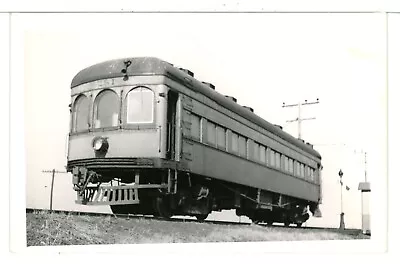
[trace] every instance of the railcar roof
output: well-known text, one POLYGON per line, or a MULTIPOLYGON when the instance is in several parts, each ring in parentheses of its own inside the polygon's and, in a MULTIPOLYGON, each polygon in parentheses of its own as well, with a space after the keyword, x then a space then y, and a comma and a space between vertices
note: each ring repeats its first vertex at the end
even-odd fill
POLYGON ((134 58, 125 58, 112 60, 93 65, 82 70, 74 77, 71 84, 71 88, 75 87, 82 84, 102 79, 121 77, 126 75, 130 76, 147 75, 164 75, 177 80, 187 85, 187 81, 189 78, 191 84, 189 88, 204 95, 215 101, 221 105, 264 128, 281 138, 295 145, 305 151, 321 159, 321 155, 310 146, 299 140, 245 108, 236 103, 197 80, 186 73, 180 70, 169 63, 153 57, 136 57, 134 58), (125 62, 131 62, 127 69, 125 62), (121 70, 126 69, 126 74, 121 70))

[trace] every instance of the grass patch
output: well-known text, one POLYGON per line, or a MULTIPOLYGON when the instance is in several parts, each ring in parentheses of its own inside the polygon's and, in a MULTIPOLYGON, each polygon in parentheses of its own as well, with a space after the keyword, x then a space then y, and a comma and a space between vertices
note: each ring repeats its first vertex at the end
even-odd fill
POLYGON ((181 243, 210 242, 237 242, 260 241, 284 241, 307 240, 328 240, 361 239, 370 238, 359 233, 348 233, 335 231, 268 227, 264 227, 256 225, 243 226, 235 225, 219 225, 207 223, 187 222, 169 222, 152 219, 135 218, 131 219, 119 218, 110 215, 105 217, 98 216, 50 213, 49 212, 35 212, 26 214, 27 232, 27 246, 75 245, 118 244, 181 243))

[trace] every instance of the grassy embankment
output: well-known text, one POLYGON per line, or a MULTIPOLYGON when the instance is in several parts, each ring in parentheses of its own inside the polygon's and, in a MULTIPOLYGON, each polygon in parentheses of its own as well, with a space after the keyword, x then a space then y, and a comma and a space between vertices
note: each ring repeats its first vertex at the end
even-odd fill
POLYGON ((321 240, 364 239, 369 237, 356 232, 341 233, 337 231, 265 227, 254 225, 245 226, 233 225, 219 225, 207 223, 187 222, 168 222, 155 219, 147 219, 135 218, 131 219, 117 218, 111 215, 106 217, 68 214, 69 215, 43 212, 27 213, 27 246, 67 245, 122 244, 157 243, 218 242, 276 241, 321 240))

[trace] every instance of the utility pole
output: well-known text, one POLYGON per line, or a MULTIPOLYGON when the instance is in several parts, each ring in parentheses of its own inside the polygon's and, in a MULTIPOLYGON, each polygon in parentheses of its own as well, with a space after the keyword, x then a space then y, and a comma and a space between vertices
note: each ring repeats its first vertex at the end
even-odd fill
POLYGON ((367 152, 364 152, 364 163, 365 167, 364 168, 364 172, 365 182, 367 182, 367 152))
POLYGON ((296 104, 292 104, 286 105, 284 101, 282 106, 283 108, 288 107, 293 107, 297 106, 298 108, 298 116, 296 119, 292 120, 288 120, 285 122, 298 122, 298 138, 301 139, 301 123, 303 122, 301 121, 317 119, 315 117, 309 118, 302 118, 301 115, 301 107, 304 105, 308 105, 317 104, 319 103, 319 99, 317 97, 316 101, 312 102, 307 102, 307 100, 304 100, 306 101, 302 103, 300 102, 296 104))
POLYGON ((50 196, 50 204, 49 208, 51 212, 52 211, 52 207, 53 193, 54 179, 55 173, 69 173, 65 171, 61 171, 53 169, 51 170, 44 170, 41 172, 46 173, 52 173, 51 191, 50 196))
POLYGON ((343 207, 343 197, 342 193, 343 187, 343 183, 342 179, 343 173, 341 169, 340 168, 339 174, 338 172, 340 179, 340 183, 341 187, 340 185, 341 195, 340 193, 341 197, 341 207, 340 220, 340 224, 339 229, 344 230, 345 228, 344 216, 343 207))

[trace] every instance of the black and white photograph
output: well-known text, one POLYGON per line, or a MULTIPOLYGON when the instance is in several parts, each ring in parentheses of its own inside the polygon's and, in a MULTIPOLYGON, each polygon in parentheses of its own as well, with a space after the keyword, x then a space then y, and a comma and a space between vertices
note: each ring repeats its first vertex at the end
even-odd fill
POLYGON ((11 210, 17 218, 10 219, 11 244, 23 251, 85 252, 85 247, 100 252, 145 246, 149 252, 163 245, 174 252, 195 251, 196 246, 210 248, 211 252, 247 252, 262 248, 263 252, 303 252, 312 254, 321 252, 372 253, 385 251, 387 212, 387 178, 388 26, 400 26, 399 16, 376 12, 260 12, 21 13, 6 17, 10 26, 11 64, 11 124, 20 119, 15 137, 21 137, 16 149, 24 148, 19 160, 11 159, 11 210))

